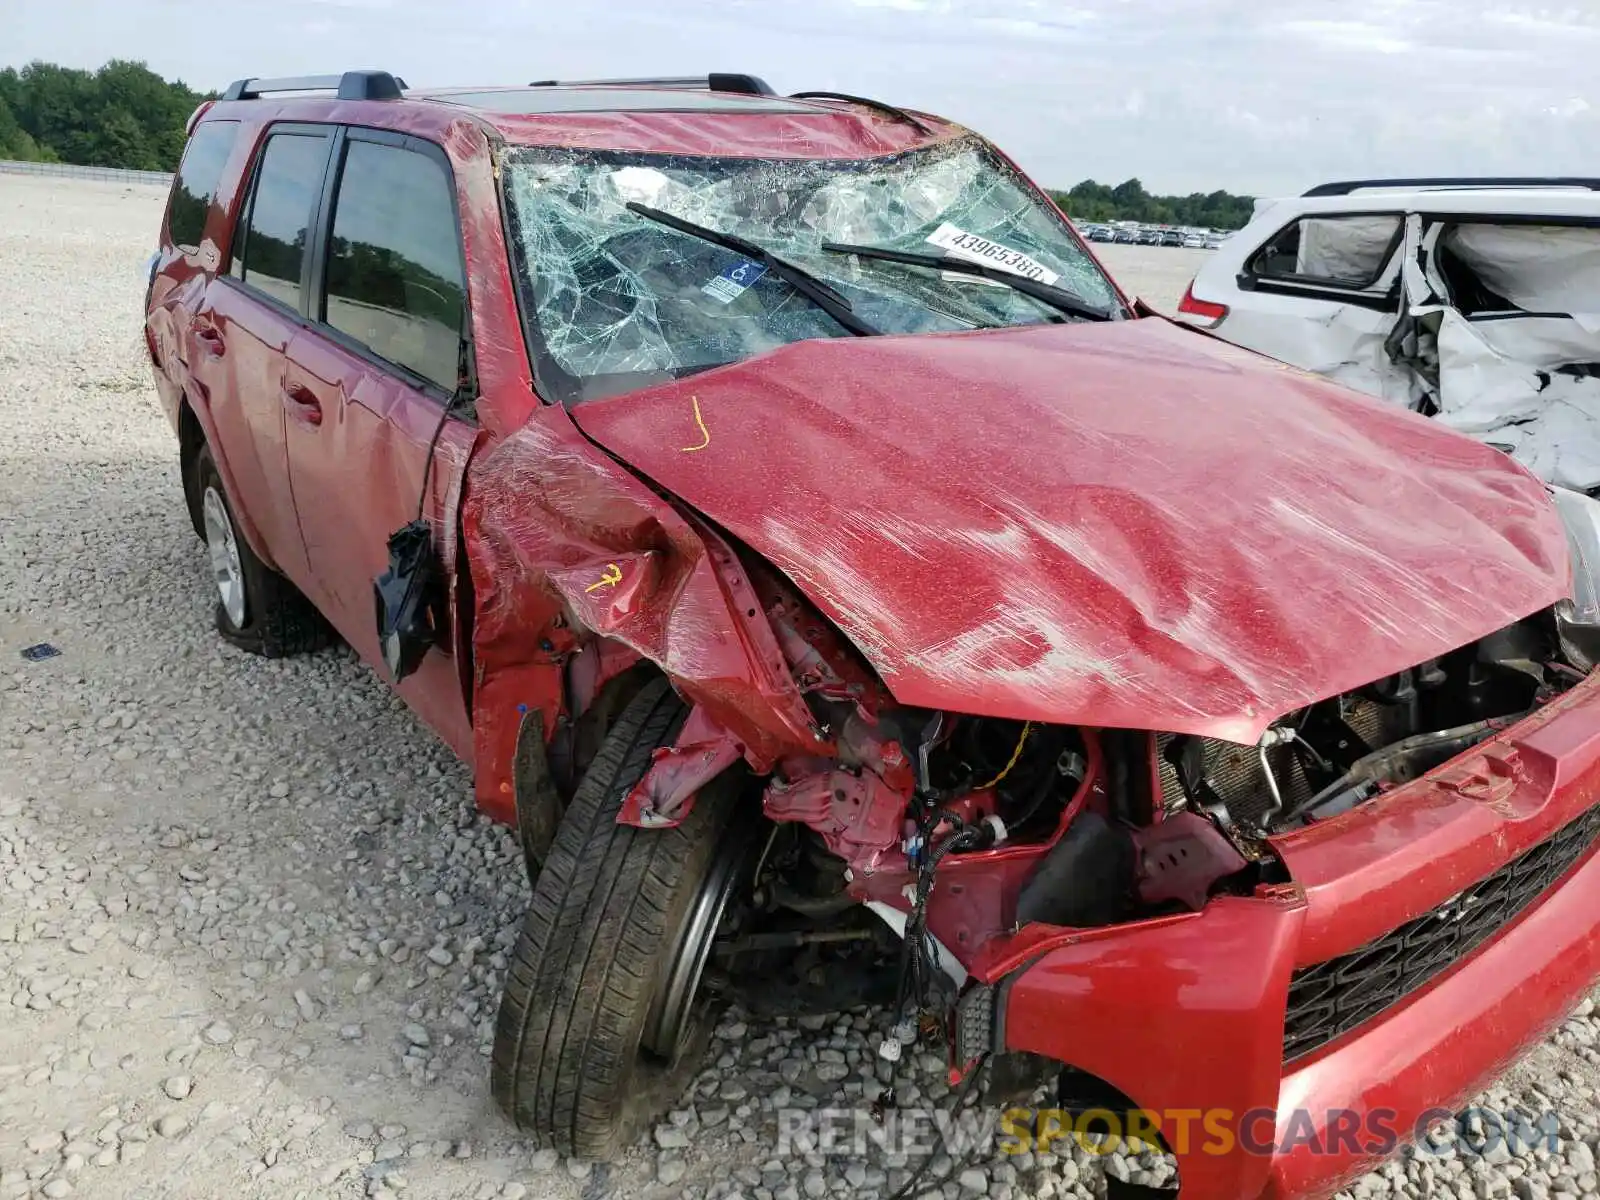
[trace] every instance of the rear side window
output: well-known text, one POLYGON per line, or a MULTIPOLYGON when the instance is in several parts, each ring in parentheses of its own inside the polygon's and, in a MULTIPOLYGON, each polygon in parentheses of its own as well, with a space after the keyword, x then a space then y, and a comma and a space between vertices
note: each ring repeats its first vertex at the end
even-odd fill
POLYGON ((238 133, 238 123, 234 121, 210 121, 199 125, 189 140, 173 185, 168 216, 168 232, 172 243, 190 253, 194 252, 203 238, 209 209, 215 198, 222 174, 238 133))
POLYGON ((1263 281, 1275 279, 1347 288, 1366 288, 1377 281, 1397 242, 1402 221, 1398 214, 1357 214, 1344 216, 1308 216, 1283 229, 1257 253, 1250 266, 1251 273, 1263 281))
POLYGON ((252 286, 294 308, 300 309, 301 283, 314 207, 322 187, 328 142, 327 135, 284 133, 270 136, 262 153, 242 237, 236 235, 234 273, 252 286))
POLYGON ((466 300, 459 232, 450 179, 442 164, 424 153, 352 136, 348 142, 334 206, 326 273, 326 323, 369 348, 376 355, 452 392, 457 387, 466 300))

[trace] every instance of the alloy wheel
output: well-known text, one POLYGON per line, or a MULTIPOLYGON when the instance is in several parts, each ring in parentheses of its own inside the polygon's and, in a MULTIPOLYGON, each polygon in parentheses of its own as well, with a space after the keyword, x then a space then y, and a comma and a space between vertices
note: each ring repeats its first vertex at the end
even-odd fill
POLYGON ((246 617, 246 597, 244 577, 236 535, 223 497, 214 486, 207 486, 202 499, 202 513, 209 560, 220 601, 229 620, 235 628, 242 628, 246 617))

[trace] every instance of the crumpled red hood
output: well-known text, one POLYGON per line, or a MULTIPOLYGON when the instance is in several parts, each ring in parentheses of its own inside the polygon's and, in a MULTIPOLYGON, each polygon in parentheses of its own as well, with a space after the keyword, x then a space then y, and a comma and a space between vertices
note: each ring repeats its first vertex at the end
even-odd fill
POLYGON ((809 341, 662 387, 578 406, 573 415, 586 434, 726 528, 781 569, 853 641, 901 703, 1019 719, 1198 733, 1252 743, 1274 718, 1456 648, 1555 602, 1568 591, 1565 535, 1541 485, 1497 450, 1291 369, 1152 318, 1113 324, 1061 325, 954 335, 809 341))

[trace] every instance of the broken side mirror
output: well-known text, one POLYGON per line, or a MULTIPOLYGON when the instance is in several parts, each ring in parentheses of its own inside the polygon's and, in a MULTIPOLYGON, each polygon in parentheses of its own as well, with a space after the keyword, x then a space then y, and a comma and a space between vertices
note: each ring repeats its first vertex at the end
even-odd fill
POLYGON ((395 684, 415 671, 429 648, 438 640, 444 572, 434 547, 432 527, 424 516, 428 487, 438 440, 451 413, 471 409, 478 397, 474 349, 464 312, 458 340, 457 388, 444 405, 428 445, 415 519, 388 536, 388 568, 374 580, 375 617, 382 659, 395 684))
POLYGON ((427 650, 436 642, 435 595, 441 577, 433 546, 431 525, 424 519, 418 519, 396 530, 388 539, 389 567, 374 582, 375 614, 383 662, 396 684, 416 670, 427 650))

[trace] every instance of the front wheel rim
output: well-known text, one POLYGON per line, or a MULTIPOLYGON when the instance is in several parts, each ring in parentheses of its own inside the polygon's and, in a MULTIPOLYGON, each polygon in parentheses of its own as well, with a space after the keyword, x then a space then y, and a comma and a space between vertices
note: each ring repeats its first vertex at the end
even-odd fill
POLYGON ((744 868, 749 862, 748 841, 740 837, 714 860, 676 932, 670 951, 664 979, 646 1019, 641 1044, 642 1048, 668 1061, 674 1060, 693 1027, 694 1006, 700 982, 729 903, 744 877, 744 868))
POLYGON ((202 511, 209 561, 214 582, 224 611, 235 628, 242 628, 246 615, 245 587, 237 539, 223 498, 215 486, 208 486, 203 494, 202 511))

